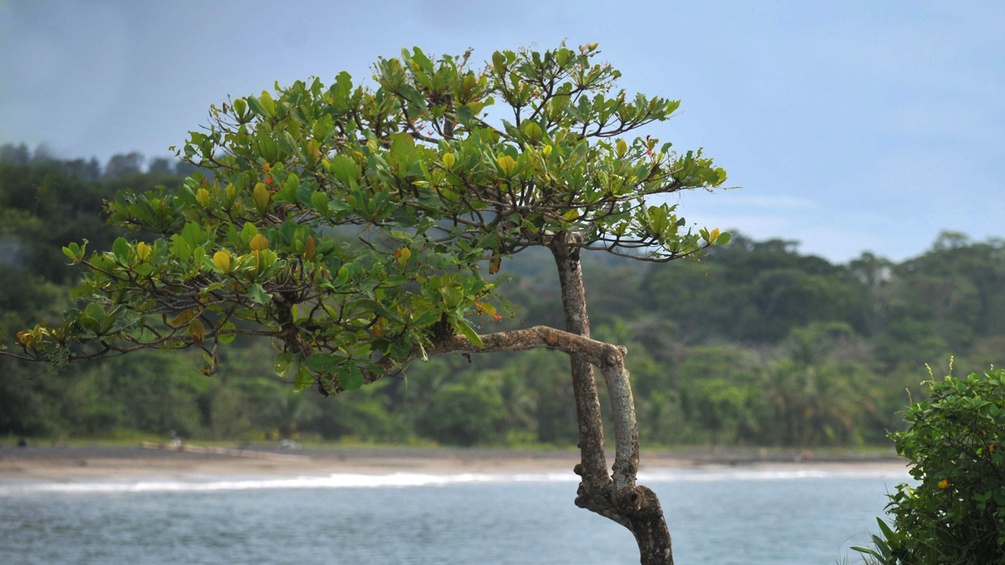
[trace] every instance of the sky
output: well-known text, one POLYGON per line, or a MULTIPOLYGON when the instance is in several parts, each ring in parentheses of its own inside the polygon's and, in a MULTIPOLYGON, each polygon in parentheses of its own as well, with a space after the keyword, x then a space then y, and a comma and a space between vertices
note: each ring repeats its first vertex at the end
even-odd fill
POLYGON ((680 1, 514 0, 485 2, 456 0, 276 1, 0 0, 0 143, 42 144, 58 158, 107 158, 137 150, 149 158, 172 155, 168 147, 183 144, 188 132, 207 124, 209 105, 316 76, 328 84, 342 70, 365 82, 377 57, 396 57, 402 48, 419 46, 428 54, 459 54, 472 47, 475 59, 488 60, 493 51, 526 47, 539 50, 599 42, 603 59, 622 71, 621 89, 683 101, 677 117, 642 130, 683 150, 701 147, 729 172, 728 190, 685 193, 677 201, 689 224, 735 230, 757 240, 775 238, 799 242, 798 251, 843 264, 867 251, 898 262, 924 253, 943 229, 962 232, 976 242, 1005 235, 1005 1, 974 1, 680 1))

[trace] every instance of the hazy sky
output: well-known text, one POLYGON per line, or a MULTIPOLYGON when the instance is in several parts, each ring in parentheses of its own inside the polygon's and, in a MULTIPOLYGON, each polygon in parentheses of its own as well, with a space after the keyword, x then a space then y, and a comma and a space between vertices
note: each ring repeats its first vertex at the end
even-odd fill
POLYGON ((678 117, 645 131, 682 149, 701 147, 729 172, 735 190, 687 194, 680 198, 682 212, 694 224, 736 229, 757 239, 776 238, 801 241, 800 250, 843 263, 868 250, 897 261, 923 253, 942 229, 961 231, 977 240, 1005 236, 1005 1, 746 1, 657 2, 549 1, 278 1, 0 0, 0 142, 43 143, 59 157, 96 157, 104 163, 110 155, 137 150, 149 157, 170 155, 167 147, 183 143, 187 132, 206 123, 209 104, 315 76, 327 82, 344 69, 361 81, 378 56, 396 56, 402 47, 419 46, 429 54, 460 53, 470 47, 484 61, 497 49, 554 48, 563 40, 572 46, 599 41, 603 57, 623 72, 623 88, 684 101, 678 117))

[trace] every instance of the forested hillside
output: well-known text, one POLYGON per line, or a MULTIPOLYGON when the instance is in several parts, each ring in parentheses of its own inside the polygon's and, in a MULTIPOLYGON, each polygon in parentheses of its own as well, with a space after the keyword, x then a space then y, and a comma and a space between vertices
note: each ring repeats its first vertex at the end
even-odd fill
MULTIPOLYGON (((586 281, 594 332, 598 339, 628 345, 643 442, 647 445, 694 444, 814 446, 884 443, 887 430, 898 429, 909 392, 918 400, 926 362, 940 375, 955 356, 955 375, 1002 364, 1005 348, 1005 240, 974 242, 961 233, 943 233, 922 256, 898 264, 866 252, 847 264, 835 265, 822 258, 799 254, 797 241, 755 241, 736 234, 731 243, 696 261, 653 264, 586 256, 586 281)), ((551 351, 534 351, 519 355, 442 358, 412 365, 405 375, 327 399, 308 390, 296 393, 271 370, 275 352, 265 345, 250 343, 224 352, 221 371, 212 378, 200 375, 195 355, 143 353, 56 370, 0 359, 0 436, 88 438, 176 432, 190 438, 252 440, 281 438, 510 445, 530 443, 575 444, 576 428, 567 357, 551 351)), ((126 187, 138 190, 177 186, 192 168, 165 158, 145 163, 136 153, 115 156, 103 166, 95 160, 55 160, 21 146, 0 147, 0 341, 14 348, 13 333, 69 307, 75 274, 60 249, 69 242, 88 240, 88 250, 107 249, 118 234, 102 220, 102 201, 126 187)), ((514 318, 478 320, 485 326, 561 325, 563 320, 551 256, 524 252, 503 266, 498 279, 516 308, 514 318)))

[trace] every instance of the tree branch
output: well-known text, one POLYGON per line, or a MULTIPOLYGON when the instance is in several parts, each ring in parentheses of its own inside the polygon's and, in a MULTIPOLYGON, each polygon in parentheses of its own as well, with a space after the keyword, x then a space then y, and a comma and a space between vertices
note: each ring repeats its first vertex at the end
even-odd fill
POLYGON ((634 487, 639 463, 638 432, 633 399, 628 373, 624 363, 626 348, 546 326, 536 326, 528 329, 507 331, 479 336, 484 346, 480 347, 462 336, 454 335, 434 344, 427 352, 431 354, 466 353, 482 353, 525 350, 543 348, 562 351, 572 357, 588 362, 600 370, 606 381, 614 415, 615 435, 615 460, 612 477, 617 491, 634 487))
POLYGON ((565 331, 545 326, 535 326, 527 329, 513 330, 481 335, 482 347, 459 335, 450 336, 436 342, 426 351, 430 354, 469 353, 484 353, 508 351, 519 351, 540 348, 558 350, 573 356, 579 356, 601 369, 610 366, 619 368, 624 366, 624 357, 627 351, 624 347, 598 341, 565 331))

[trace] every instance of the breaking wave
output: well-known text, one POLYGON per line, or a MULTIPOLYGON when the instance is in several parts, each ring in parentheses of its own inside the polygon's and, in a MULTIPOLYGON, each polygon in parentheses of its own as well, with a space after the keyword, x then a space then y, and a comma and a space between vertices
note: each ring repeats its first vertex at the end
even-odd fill
MULTIPOLYGON (((524 473, 464 473, 458 474, 404 473, 358 474, 342 473, 320 476, 278 477, 230 477, 223 479, 216 476, 190 476, 182 478, 144 478, 101 480, 46 481, 26 479, 0 485, 0 496, 35 493, 125 493, 164 492, 209 492, 272 489, 412 488, 472 484, 498 484, 528 482, 578 482, 579 477, 570 472, 524 473)), ((909 480, 908 471, 894 468, 833 469, 798 469, 711 467, 689 469, 664 469, 639 472, 639 483, 745 481, 774 481, 846 478, 876 478, 894 480, 909 480)))

